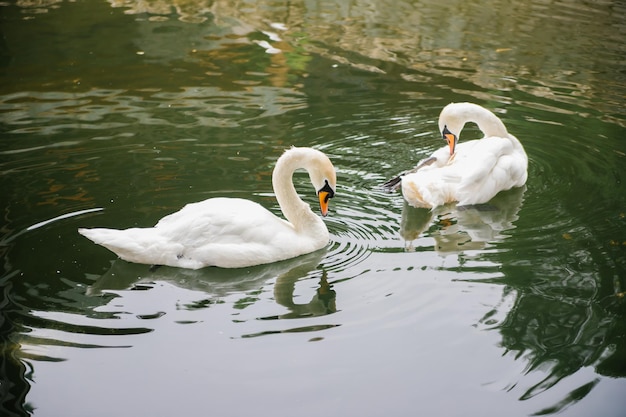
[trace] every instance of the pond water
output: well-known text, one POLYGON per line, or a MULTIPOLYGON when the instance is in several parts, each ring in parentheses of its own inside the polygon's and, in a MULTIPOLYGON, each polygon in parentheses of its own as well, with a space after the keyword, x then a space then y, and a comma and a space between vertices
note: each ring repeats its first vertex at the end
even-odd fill
MULTIPOLYGON (((430 0, 194 1, 11 0, 0 3, 0 254, 3 266, 0 282, 0 414, 7 416, 265 415, 290 416, 528 415, 622 416, 626 405, 626 102, 626 5, 620 1, 531 0, 526 2, 430 0), (286 262, 239 270, 158 268, 127 263, 79 235, 76 228, 148 226, 187 203, 219 195, 249 198, 280 214, 271 189, 271 171, 278 156, 291 145, 316 147, 329 155, 338 171, 338 189, 326 221, 332 237, 327 249, 286 262), (430 212, 407 207, 399 193, 386 194, 379 185, 443 145, 435 123, 442 106, 453 101, 473 101, 494 111, 523 143, 530 159, 527 186, 498 195, 486 209, 448 206, 430 212)), ((305 174, 294 177, 303 199, 315 205, 315 197, 305 174)), ((461 140, 479 136, 476 128, 468 125, 461 140)))

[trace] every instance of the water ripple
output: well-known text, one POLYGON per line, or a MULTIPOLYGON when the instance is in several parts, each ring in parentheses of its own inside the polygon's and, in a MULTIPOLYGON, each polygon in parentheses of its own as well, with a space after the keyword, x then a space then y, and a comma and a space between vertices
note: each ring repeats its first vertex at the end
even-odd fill
MULTIPOLYGON (((385 247, 389 245, 389 241, 397 241, 397 215, 393 210, 394 204, 387 194, 374 189, 365 189, 350 184, 341 186, 341 192, 344 197, 338 197, 336 213, 333 217, 326 220, 331 232, 332 249, 324 262, 324 267, 330 271, 338 271, 351 269, 369 257, 372 251, 379 247, 385 247)), ((348 173, 354 177, 363 177, 354 172, 348 173)))

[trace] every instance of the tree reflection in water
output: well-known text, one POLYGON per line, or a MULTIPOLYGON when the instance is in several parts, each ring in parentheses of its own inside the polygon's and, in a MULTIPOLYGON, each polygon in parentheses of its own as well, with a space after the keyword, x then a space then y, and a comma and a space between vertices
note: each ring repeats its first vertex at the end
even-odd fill
MULTIPOLYGON (((32 380, 32 369, 28 362, 19 359, 19 356, 24 356, 19 351, 20 345, 12 340, 17 333, 25 331, 22 327, 13 322, 12 317, 22 315, 17 311, 21 308, 6 296, 0 302, 0 340, 2 351, 0 358, 0 415, 8 417, 21 416, 32 414, 33 409, 26 399, 32 380)), ((4 288, 3 284, 0 288, 4 288)))
MULTIPOLYGON (((492 327, 502 333, 502 347, 517 358, 524 358, 528 363, 525 375, 535 371, 545 374, 538 382, 524 389, 518 399, 528 400, 555 386, 559 382, 577 373, 587 367, 593 367, 598 374, 614 377, 626 377, 626 323, 622 320, 626 313, 626 304, 620 293, 616 293, 614 286, 600 271, 588 270, 574 271, 579 268, 568 259, 569 254, 563 250, 562 255, 567 268, 557 269, 551 264, 527 265, 525 276, 521 276, 519 266, 513 267, 502 264, 504 276, 500 281, 505 284, 504 294, 515 293, 514 302, 503 321, 492 327)), ((542 414, 556 413, 584 398, 601 380, 595 375, 570 392, 559 402, 537 413, 542 414)), ((589 264, 601 265, 606 261, 593 258, 604 256, 599 248, 589 244, 590 249, 587 253, 589 264)), ((482 319, 487 319, 491 312, 482 319)))
MULTIPOLYGON (((520 253, 526 249, 506 240, 506 230, 514 228, 523 201, 524 189, 517 189, 500 194, 486 205, 463 207, 451 205, 432 210, 413 208, 405 203, 402 214, 400 233, 406 243, 406 251, 416 250, 413 242, 422 237, 434 238, 434 249, 443 256, 454 254, 465 257, 469 251, 493 247, 500 254, 492 259, 489 251, 476 252, 476 259, 500 263, 501 277, 480 281, 504 284, 503 299, 513 299, 512 303, 502 303, 502 313, 497 308, 486 313, 479 323, 490 329, 500 331, 504 352, 528 363, 523 374, 517 376, 518 381, 507 381, 503 388, 508 391, 520 390, 519 401, 528 400, 552 388, 561 381, 588 367, 594 367, 599 374, 614 377, 626 377, 626 324, 621 320, 626 314, 626 303, 618 285, 605 278, 612 274, 596 270, 594 265, 607 265, 607 254, 602 251, 602 246, 589 242, 573 249, 567 239, 557 240, 557 246, 546 249, 555 253, 550 263, 519 265, 533 256, 520 253), (529 386, 524 386, 523 378, 535 372, 543 374, 529 386), (505 318, 500 321, 494 318, 499 314, 505 318)), ((596 376, 580 384, 552 406, 538 411, 536 415, 557 413, 585 397, 601 380, 596 376)), ((537 239, 537 247, 530 250, 541 250, 547 239, 537 239)))

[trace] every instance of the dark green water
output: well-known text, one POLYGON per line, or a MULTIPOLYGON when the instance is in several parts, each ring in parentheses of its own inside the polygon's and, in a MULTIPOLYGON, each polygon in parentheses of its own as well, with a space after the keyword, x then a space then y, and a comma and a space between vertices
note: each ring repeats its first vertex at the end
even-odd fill
MULTIPOLYGON (((75 1, 1 2, 0 6, 0 254, 3 266, 0 278, 0 414, 11 416, 321 415, 564 416, 622 416, 626 407, 626 101, 626 7, 623 2, 533 1, 340 1, 75 1), (128 264, 77 234, 76 228, 148 226, 187 203, 219 195, 253 199, 279 214, 271 189, 271 171, 278 156, 290 145, 315 147, 329 154, 338 171, 338 189, 326 222, 332 235, 328 249, 291 261, 241 270, 184 270, 128 264), (400 194, 384 194, 378 185, 443 145, 435 122, 441 108, 450 101, 472 101, 494 110, 524 145, 530 158, 528 186, 498 195, 487 210, 444 208, 431 212, 405 207, 400 194)), ((306 175, 297 175, 296 183, 304 200, 315 203, 306 175)), ((462 140, 477 136, 476 129, 466 128, 462 140)))

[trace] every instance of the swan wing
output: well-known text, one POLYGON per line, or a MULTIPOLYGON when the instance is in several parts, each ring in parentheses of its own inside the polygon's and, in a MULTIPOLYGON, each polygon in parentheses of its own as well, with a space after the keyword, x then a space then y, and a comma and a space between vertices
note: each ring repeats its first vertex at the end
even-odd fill
POLYGON ((228 198, 214 198, 202 202, 189 204, 178 212, 163 218, 155 227, 167 240, 181 244, 184 248, 176 255, 178 266, 192 267, 196 264, 203 266, 211 265, 226 267, 240 267, 271 262, 299 255, 301 251, 300 245, 307 240, 298 234, 290 223, 276 216, 259 204, 248 200, 228 198))
POLYGON ((271 226, 292 228, 290 224, 276 216, 258 203, 248 200, 236 198, 213 198, 199 202, 187 204, 179 211, 163 217, 155 226, 160 234, 187 245, 202 242, 225 242, 232 243, 256 241, 268 242, 272 236, 271 226))
MULTIPOLYGON (((291 258, 323 248, 328 243, 329 237, 328 230, 324 227, 307 232, 294 228, 294 225, 273 214, 262 206, 249 200, 228 198, 215 198, 198 203, 189 204, 179 211, 162 219, 155 227, 159 234, 172 243, 182 245, 183 249, 176 254, 176 259, 167 265, 189 268, 198 268, 206 266, 215 266, 233 268, 269 263, 291 258)), ((307 204, 306 211, 311 212, 307 204)))
POLYGON ((437 158, 438 162, 402 178, 402 186, 404 197, 413 206, 431 208, 456 201, 461 205, 477 204, 487 202, 499 192, 504 190, 523 185, 526 180, 527 159, 525 153, 519 152, 511 141, 504 138, 491 137, 462 143, 457 145, 455 155, 444 164, 439 163, 442 157, 437 158))
POLYGON ((525 177, 527 162, 526 155, 517 151, 510 140, 506 138, 491 137, 465 143, 458 145, 458 154, 453 163, 455 169, 461 176, 456 193, 456 199, 460 205, 477 204, 486 202, 492 199, 498 192, 522 185, 525 181, 525 177), (470 145, 465 147, 461 145, 470 145))
POLYGON ((291 224, 276 216, 259 204, 248 200, 231 198, 214 198, 200 202, 188 204, 179 211, 164 217, 153 228, 131 228, 122 230, 99 228, 78 230, 82 235, 114 252, 121 258, 127 261, 147 264, 172 266, 196 269, 207 266, 240 267, 271 262, 278 258, 285 259, 284 254, 291 255, 291 247, 297 248, 297 237, 291 224), (285 249, 285 242, 292 242, 296 240, 292 246, 285 249))

